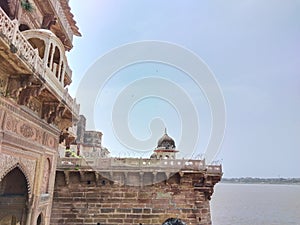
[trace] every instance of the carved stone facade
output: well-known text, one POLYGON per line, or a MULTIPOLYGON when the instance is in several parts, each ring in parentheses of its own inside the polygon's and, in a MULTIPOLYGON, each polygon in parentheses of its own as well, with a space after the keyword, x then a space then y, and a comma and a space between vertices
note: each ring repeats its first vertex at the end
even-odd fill
POLYGON ((72 72, 68 65, 65 51, 69 51, 72 47, 72 41, 73 35, 80 35, 67 1, 61 0, 32 1, 4 0, 0 2, 0 225, 49 225, 52 205, 53 192, 60 134, 78 121, 79 106, 69 94, 67 87, 71 82, 72 72))
MULTIPOLYGON (((27 182, 27 198, 24 204, 24 213, 15 217, 16 223, 25 224, 35 224, 38 216, 42 213, 44 218, 44 224, 49 224, 49 218, 51 210, 52 196, 54 180, 54 173, 56 165, 58 140, 60 131, 57 128, 51 127, 44 121, 39 119, 35 114, 31 115, 27 110, 22 108, 16 103, 4 98, 0 98, 0 132, 1 136, 0 147, 0 184, 4 187, 10 185, 13 187, 13 184, 3 184, 1 183, 10 172, 17 168, 24 174, 27 182), (43 193, 49 195, 48 201, 41 201, 43 193), (47 174, 41 168, 47 168, 47 174), (43 190, 48 190, 47 193, 43 190), (43 187, 44 184, 48 186, 43 187)), ((8 214, 14 216, 14 211, 10 211, 6 204, 13 204, 7 199, 11 199, 13 203, 16 199, 17 195, 4 193, 0 193, 0 199, 5 198, 6 205, 2 200, 0 206, 0 219, 8 214)))
POLYGON ((198 160, 191 161, 175 159, 175 142, 166 135, 159 143, 155 151, 157 157, 149 159, 115 158, 107 158, 108 150, 103 148, 101 142, 102 132, 86 131, 83 123, 78 126, 79 132, 77 142, 75 140, 76 133, 71 131, 73 125, 79 121, 79 106, 69 94, 67 87, 71 82, 72 72, 68 65, 65 51, 72 49, 72 35, 80 35, 67 0, 21 0, 2 0, 0 4, 0 225, 49 225, 51 220, 51 225, 98 224, 146 224, 159 225, 169 217, 179 217, 188 224, 211 225, 209 202, 215 184, 221 179, 222 173, 221 166, 207 166, 204 161, 198 160), (79 151, 101 154, 96 156, 91 154, 90 160, 79 158, 58 158, 58 147, 68 148, 74 143, 79 151), (56 171, 57 161, 59 165, 56 171))

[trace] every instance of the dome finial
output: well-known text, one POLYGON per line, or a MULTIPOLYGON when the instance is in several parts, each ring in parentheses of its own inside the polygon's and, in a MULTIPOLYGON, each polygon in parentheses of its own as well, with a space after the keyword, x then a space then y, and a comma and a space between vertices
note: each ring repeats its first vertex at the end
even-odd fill
POLYGON ((167 134, 167 128, 165 126, 165 134, 167 134))

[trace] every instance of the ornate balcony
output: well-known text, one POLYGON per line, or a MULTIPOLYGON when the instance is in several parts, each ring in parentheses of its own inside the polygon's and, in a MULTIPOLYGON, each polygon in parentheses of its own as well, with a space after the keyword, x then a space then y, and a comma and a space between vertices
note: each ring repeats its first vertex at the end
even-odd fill
POLYGON ((18 20, 11 21, 4 11, 0 8, 0 75, 1 80, 0 91, 0 95, 15 99, 21 105, 26 105, 49 123, 53 122, 62 130, 72 125, 72 120, 77 122, 79 111, 79 106, 73 98, 69 94, 66 86, 70 84, 72 73, 68 65, 63 44, 51 31, 42 29, 24 31, 24 33, 19 31, 18 26, 18 20))

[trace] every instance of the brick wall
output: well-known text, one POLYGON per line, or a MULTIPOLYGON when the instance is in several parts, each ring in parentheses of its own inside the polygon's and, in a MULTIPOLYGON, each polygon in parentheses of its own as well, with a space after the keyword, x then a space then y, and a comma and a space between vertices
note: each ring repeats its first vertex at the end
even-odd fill
POLYGON ((168 218, 172 217, 179 218, 188 224, 192 224, 207 225, 211 224, 209 201, 215 182, 211 183, 207 178, 203 179, 204 173, 176 173, 172 175, 166 180, 146 186, 141 185, 133 186, 124 185, 124 183, 112 182, 100 174, 94 172, 72 171, 57 171, 56 176, 51 222, 52 225, 58 225, 62 224, 73 225, 91 224, 96 225, 115 225, 119 224, 128 225, 136 224, 151 225, 160 225, 168 218))

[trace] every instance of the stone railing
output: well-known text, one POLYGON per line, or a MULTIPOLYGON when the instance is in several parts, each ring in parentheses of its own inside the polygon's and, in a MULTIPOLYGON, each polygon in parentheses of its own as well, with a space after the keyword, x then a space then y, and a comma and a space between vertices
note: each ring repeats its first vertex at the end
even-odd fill
POLYGON ((69 40, 72 42, 73 38, 73 32, 70 26, 63 9, 59 0, 50 0, 51 3, 56 12, 57 16, 60 20, 61 23, 65 30, 67 35, 68 35, 69 40))
POLYGON ((207 168, 207 172, 210 173, 222 173, 222 169, 221 165, 208 165, 207 168))
POLYGON ((10 19, 0 7, 0 33, 8 43, 10 47, 12 52, 17 53, 27 64, 30 68, 38 73, 43 76, 44 75, 43 62, 41 58, 39 56, 37 50, 33 48, 23 35, 21 33, 18 28, 18 22, 17 20, 11 21, 10 19))
POLYGON ((72 71, 67 63, 66 68, 66 73, 70 78, 71 80, 72 78, 72 71))
MULTIPOLYGON (((17 20, 11 21, 10 19, 0 7, 0 37, 7 41, 7 43, 10 47, 12 52, 17 54, 34 73, 38 74, 41 78, 45 80, 47 84, 54 89, 54 90, 58 95, 60 99, 58 100, 63 100, 71 109, 77 115, 79 112, 79 106, 73 98, 69 94, 67 89, 65 89, 50 69, 44 66, 43 60, 39 57, 38 50, 33 48, 31 44, 27 40, 19 30, 18 27, 19 25, 17 20)), ((70 69, 67 67, 68 71, 70 69)))
POLYGON ((76 103, 76 99, 71 97, 68 91, 68 89, 64 89, 64 93, 63 98, 67 105, 71 106, 72 107, 72 111, 76 114, 74 115, 79 115, 80 107, 80 105, 76 103))
POLYGON ((71 169, 76 167, 78 169, 83 169, 87 168, 95 170, 107 170, 111 171, 118 170, 135 170, 139 169, 143 171, 152 170, 170 170, 174 171, 185 170, 202 171, 206 171, 211 174, 217 173, 218 174, 222 174, 222 169, 221 165, 206 165, 204 160, 197 160, 175 159, 154 159, 132 158, 99 158, 94 160, 81 158, 59 158, 58 163, 58 169, 71 169))

